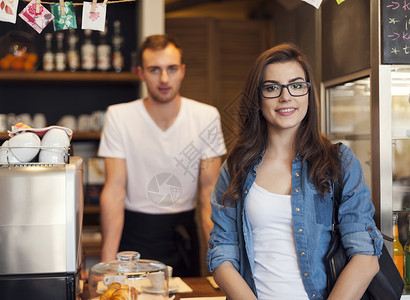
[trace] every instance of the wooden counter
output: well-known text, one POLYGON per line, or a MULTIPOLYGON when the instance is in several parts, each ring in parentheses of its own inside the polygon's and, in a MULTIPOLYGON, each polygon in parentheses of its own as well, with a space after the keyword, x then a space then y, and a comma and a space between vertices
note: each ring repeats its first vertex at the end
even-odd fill
MULTIPOLYGON (((175 294, 175 300, 178 300, 186 298, 199 297, 211 297, 224 296, 224 293, 218 289, 218 290, 214 289, 210 284, 206 278, 207 277, 193 277, 189 278, 183 278, 183 280, 186 284, 190 286, 193 292, 187 293, 181 293, 175 294)), ((86 283, 84 286, 84 291, 82 297, 83 300, 89 300, 88 295, 88 286, 86 283)))
POLYGON ((184 293, 176 294, 176 298, 175 299, 177 300, 185 298, 200 297, 209 297, 224 296, 224 293, 218 289, 219 290, 215 290, 210 284, 206 278, 207 277, 193 277, 191 278, 183 278, 183 281, 193 289, 193 293, 184 293))

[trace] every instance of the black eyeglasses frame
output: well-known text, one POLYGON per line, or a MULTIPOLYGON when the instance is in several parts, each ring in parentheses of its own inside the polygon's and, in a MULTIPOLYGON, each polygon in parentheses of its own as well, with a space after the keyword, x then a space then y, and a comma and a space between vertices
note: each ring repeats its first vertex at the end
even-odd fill
POLYGON ((276 85, 281 86, 281 90, 278 96, 272 97, 265 97, 262 91, 263 87, 268 85, 262 85, 259 87, 259 91, 262 96, 267 99, 273 99, 278 98, 282 95, 283 89, 284 88, 286 88, 291 96, 295 97, 299 97, 307 95, 309 93, 311 85, 310 82, 292 82, 294 83, 284 84, 274 83, 270 85, 276 85), (290 92, 289 87, 289 86, 295 84, 299 84, 307 84, 307 91, 305 94, 301 95, 294 95, 290 92))

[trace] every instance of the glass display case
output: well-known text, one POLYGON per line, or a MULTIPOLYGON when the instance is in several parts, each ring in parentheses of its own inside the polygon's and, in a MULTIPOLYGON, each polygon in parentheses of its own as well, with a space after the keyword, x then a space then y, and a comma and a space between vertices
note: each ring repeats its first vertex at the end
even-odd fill
POLYGON ((391 89, 392 99, 391 103, 392 117, 392 182, 393 186, 392 191, 393 211, 410 211, 410 66, 392 66, 391 77, 391 89))
POLYGON ((370 95, 370 77, 361 73, 349 77, 345 77, 331 82, 325 83, 325 126, 327 136, 334 142, 342 142, 353 150, 360 161, 365 175, 366 184, 371 188, 371 119, 370 104, 371 100, 370 95))

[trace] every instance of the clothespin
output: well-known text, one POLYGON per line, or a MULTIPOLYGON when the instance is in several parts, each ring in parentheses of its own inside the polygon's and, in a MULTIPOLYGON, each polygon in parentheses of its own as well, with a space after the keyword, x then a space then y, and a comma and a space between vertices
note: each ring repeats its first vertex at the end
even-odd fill
POLYGON ((40 7, 41 1, 40 0, 36 0, 36 14, 39 14, 40 12, 40 7))
POLYGON ((64 1, 65 0, 59 0, 60 5, 61 15, 63 17, 65 17, 64 1))
POLYGON ((92 0, 92 4, 91 11, 93 14, 95 12, 95 8, 97 3, 97 0, 92 0))
POLYGON ((107 5, 108 1, 109 0, 104 0, 103 2, 103 6, 107 5))

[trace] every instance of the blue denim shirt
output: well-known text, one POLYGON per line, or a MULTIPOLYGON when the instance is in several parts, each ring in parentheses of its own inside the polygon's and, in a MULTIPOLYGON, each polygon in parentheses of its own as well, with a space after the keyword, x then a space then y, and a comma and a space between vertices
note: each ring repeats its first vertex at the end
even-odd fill
MULTIPOLYGON (((332 192, 322 198, 308 176, 309 169, 307 163, 303 163, 301 158, 298 154, 292 161, 292 180, 291 203, 293 224, 298 260, 304 287, 310 299, 326 299, 326 275, 323 260, 328 248, 332 226, 332 192)), ((230 178, 225 161, 222 166, 211 197, 213 228, 210 236, 207 257, 208 268, 211 272, 225 261, 230 261, 239 272, 253 291, 257 295, 253 278, 254 270, 254 251, 252 231, 246 208, 247 194, 255 180, 258 167, 262 161, 254 166, 248 175, 243 188, 241 199, 231 206, 223 207, 222 196, 229 184, 230 178)), ((343 192, 338 214, 340 224, 339 228, 342 238, 342 243, 349 258, 356 254, 380 255, 383 243, 382 235, 376 227, 373 218, 375 209, 370 199, 370 189, 366 186, 362 168, 358 159, 347 146, 341 144, 340 148, 343 174, 343 192)))

